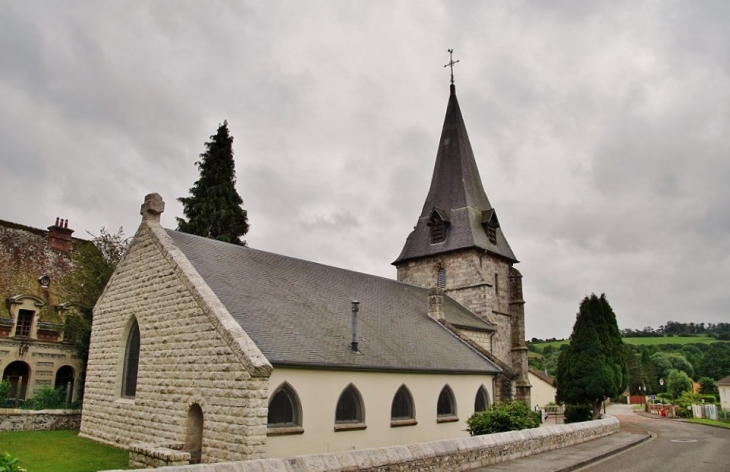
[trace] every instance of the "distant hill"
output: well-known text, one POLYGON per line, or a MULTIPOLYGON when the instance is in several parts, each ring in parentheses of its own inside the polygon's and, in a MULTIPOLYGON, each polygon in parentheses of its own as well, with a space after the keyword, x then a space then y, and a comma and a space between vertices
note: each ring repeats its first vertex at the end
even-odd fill
MULTIPOLYGON (((677 344, 681 345, 692 344, 708 344, 720 342, 727 342, 729 341, 719 340, 714 337, 705 335, 685 336, 680 336, 664 335, 666 336, 644 337, 623 337, 622 339, 625 344, 634 345, 656 345, 677 344)), ((551 346, 555 349, 559 349, 562 344, 569 345, 569 339, 536 343, 528 343, 532 352, 543 352, 545 347, 551 346)))

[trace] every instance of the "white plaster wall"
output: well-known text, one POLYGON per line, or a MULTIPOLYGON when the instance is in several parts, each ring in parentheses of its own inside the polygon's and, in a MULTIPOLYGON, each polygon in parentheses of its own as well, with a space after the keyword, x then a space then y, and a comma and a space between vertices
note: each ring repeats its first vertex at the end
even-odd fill
POLYGON ((303 434, 282 436, 271 436, 267 438, 266 457, 288 457, 301 454, 322 453, 356 449, 371 448, 444 439, 467 437, 465 421, 474 413, 474 402, 479 387, 483 385, 489 394, 490 402, 493 398, 492 381, 493 377, 488 375, 411 374, 397 373, 329 371, 275 367, 269 382, 269 397, 285 380, 294 388, 301 402, 303 434), (358 389, 364 402, 366 430, 334 432, 336 404, 341 392, 351 383, 358 389), (391 403, 398 388, 405 383, 413 396, 417 426, 390 427, 391 403), (437 423, 437 401, 442 388, 448 383, 454 394, 459 422, 437 423))
POLYGON ((721 407, 723 410, 730 411, 730 386, 719 386, 719 390, 721 402, 721 407))
POLYGON ((530 372, 529 371, 528 375, 531 386, 531 406, 539 406, 543 407, 548 404, 555 401, 556 388, 549 384, 539 377, 530 372))

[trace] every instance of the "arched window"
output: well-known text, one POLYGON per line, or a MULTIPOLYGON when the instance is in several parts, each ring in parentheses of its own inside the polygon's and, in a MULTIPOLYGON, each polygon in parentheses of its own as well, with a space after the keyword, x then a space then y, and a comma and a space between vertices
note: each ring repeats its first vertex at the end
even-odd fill
POLYGON ((285 382, 275 390, 269 401, 268 412, 268 419, 267 423, 269 428, 279 429, 279 431, 274 431, 270 434, 289 434, 302 433, 302 419, 301 406, 297 394, 289 384, 285 382))
POLYGON ((335 424, 335 431, 358 429, 365 429, 364 423, 365 419, 363 404, 361 396, 358 390, 350 383, 341 394, 336 405, 335 424))
POLYGON ((74 370, 70 365, 65 365, 57 370, 54 385, 54 390, 63 389, 64 393, 64 399, 66 399, 70 402, 73 401, 74 381, 74 370))
POLYGON ((196 403, 189 407, 186 423, 186 435, 185 444, 183 450, 190 453, 191 457, 189 461, 190 464, 197 464, 201 463, 202 455, 202 446, 204 423, 204 417, 201 406, 196 403))
POLYGON ((396 393, 393 399, 391 409, 391 426, 403 426, 416 424, 415 417, 415 410, 412 395, 406 386, 402 385, 396 393))
MULTIPOLYGON (((28 364, 22 361, 12 361, 4 370, 1 380, 10 382, 10 389, 8 392, 8 399, 13 402, 16 400, 21 401, 25 400, 27 391, 29 376, 30 378, 30 368, 28 364)), ((13 405, 18 406, 13 403, 13 405)))
POLYGON ((484 411, 489 407, 489 399, 488 394, 484 386, 480 386, 480 387, 476 395, 474 408, 475 412, 479 412, 484 411))
POLYGON ((128 332, 126 343, 122 382, 122 397, 127 398, 134 398, 136 394, 136 390, 140 352, 140 346, 141 342, 139 326, 137 320, 133 319, 132 324, 128 332))
POLYGON ((447 422, 458 421, 456 414, 456 401, 452 390, 447 384, 442 390, 439 396, 437 404, 437 422, 447 422))

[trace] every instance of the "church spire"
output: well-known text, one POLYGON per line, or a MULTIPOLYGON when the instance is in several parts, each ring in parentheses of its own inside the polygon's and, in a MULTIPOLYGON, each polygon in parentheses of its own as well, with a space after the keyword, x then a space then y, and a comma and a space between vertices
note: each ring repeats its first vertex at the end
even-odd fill
POLYGON ((489 201, 483 187, 464 121, 456 95, 455 87, 452 83, 430 188, 416 227, 407 240, 402 252, 394 264, 417 258, 463 249, 474 248, 481 249, 503 257, 513 262, 517 260, 502 232, 494 210, 489 201))

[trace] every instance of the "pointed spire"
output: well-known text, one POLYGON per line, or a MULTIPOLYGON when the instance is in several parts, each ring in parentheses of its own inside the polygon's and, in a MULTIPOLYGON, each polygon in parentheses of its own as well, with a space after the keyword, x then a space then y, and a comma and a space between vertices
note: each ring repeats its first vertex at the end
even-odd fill
POLYGON ((464 121, 456 95, 455 85, 451 84, 448 104, 438 148, 430 189, 416 227, 407 240, 402 252, 394 264, 398 264, 406 260, 448 252, 461 249, 476 248, 483 249, 516 262, 516 258, 500 229, 496 214, 489 201, 483 187, 464 121))

